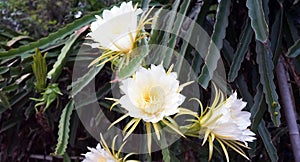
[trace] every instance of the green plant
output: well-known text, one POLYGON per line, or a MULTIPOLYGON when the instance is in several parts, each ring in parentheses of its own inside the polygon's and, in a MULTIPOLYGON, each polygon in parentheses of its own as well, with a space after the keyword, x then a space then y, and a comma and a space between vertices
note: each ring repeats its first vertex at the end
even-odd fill
MULTIPOLYGON (((299 2, 290 0, 262 1, 256 0, 238 1, 222 0, 217 2, 213 0, 201 1, 185 1, 175 0, 173 1, 156 1, 152 4, 169 8, 191 18, 205 30, 211 36, 211 40, 203 40, 196 35, 195 44, 205 51, 204 56, 199 53, 189 44, 190 40, 195 38, 193 24, 188 20, 174 14, 170 14, 165 17, 159 17, 166 21, 154 22, 153 26, 160 24, 160 30, 154 28, 151 32, 150 43, 163 45, 175 50, 192 65, 189 73, 193 71, 198 77, 200 96, 203 101, 209 101, 210 95, 206 90, 218 65, 218 61, 223 60, 227 78, 226 82, 229 91, 236 89, 247 103, 247 108, 251 113, 252 125, 251 129, 257 134, 257 140, 250 145, 251 149, 247 151, 252 161, 276 161, 280 160, 287 161, 298 159, 300 155, 296 145, 299 139, 289 138, 289 132, 297 132, 297 122, 299 117, 290 119, 295 115, 289 108, 296 108, 300 103, 294 98, 299 98, 300 79, 299 42, 299 19, 298 14, 299 2), (290 96, 283 93, 289 91, 290 96), (292 151, 295 158, 290 157, 292 151), (290 75, 281 75, 286 72, 290 75), (172 34, 164 31, 172 31, 172 34), (293 148, 286 146, 291 144, 293 148)), ((77 53, 83 42, 88 29, 87 25, 95 20, 94 15, 102 12, 96 11, 73 22, 46 37, 34 42, 30 37, 21 37, 23 33, 17 33, 6 28, 1 28, 0 39, 0 117, 1 123, 0 140, 3 145, 1 152, 1 160, 22 160, 29 159, 31 154, 43 154, 48 155, 53 152, 66 158, 70 156, 79 159, 79 155, 86 150, 86 145, 96 142, 83 128, 77 115, 73 110, 73 97, 95 78, 96 86, 97 102, 108 112, 112 103, 104 100, 104 96, 111 95, 109 79, 113 73, 108 65, 93 67, 81 78, 76 81, 72 82, 72 67, 77 53), (49 85, 57 85, 63 94, 57 98, 59 104, 53 104, 44 112, 35 114, 34 106, 37 103, 29 98, 37 98, 42 95, 34 90, 42 89, 34 86, 35 79, 34 72, 31 67, 33 63, 32 56, 36 47, 43 53, 49 52, 46 57, 49 85), (28 146, 26 151, 22 151, 24 146, 28 146), (9 40, 16 40, 10 45, 9 40), (33 147, 32 142, 39 144, 33 147)), ((154 152, 152 157, 145 157, 150 160, 178 161, 200 159, 207 160, 208 153, 203 150, 199 141, 192 139, 195 143, 181 138, 171 146, 162 150, 162 154, 154 152)), ((160 58, 165 65, 169 64, 173 55, 172 51, 158 51, 151 49, 149 53, 154 58, 160 58)), ((120 76, 128 76, 132 69, 141 61, 138 56, 121 70, 120 76)), ((177 59, 174 68, 179 74, 182 69, 182 59, 177 59)), ((238 161, 243 159, 232 152, 230 157, 232 161, 238 161)), ((214 153, 213 160, 223 160, 221 154, 214 153)), ((149 1, 145 0, 140 3, 145 8, 149 8, 149 1)), ((93 61, 88 57, 79 59, 79 61, 93 61)), ((121 114, 120 109, 113 109, 117 112, 121 114)), ((159 11, 154 14, 163 16, 159 11)), ((117 119, 113 115, 111 119, 117 119)), ((144 156, 139 157, 144 160, 144 156)))

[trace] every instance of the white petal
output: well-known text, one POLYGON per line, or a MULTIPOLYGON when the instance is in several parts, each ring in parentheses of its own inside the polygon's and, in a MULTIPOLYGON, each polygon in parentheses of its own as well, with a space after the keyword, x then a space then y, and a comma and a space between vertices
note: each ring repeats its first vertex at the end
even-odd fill
POLYGON ((110 155, 107 151, 101 148, 100 144, 98 144, 96 148, 89 148, 89 147, 87 148, 91 151, 84 154, 83 154, 85 157, 86 158, 82 161, 85 162, 92 162, 99 161, 101 159, 106 160, 108 162, 116 162, 116 159, 110 155))
POLYGON ((251 113, 242 110, 246 105, 247 103, 242 101, 241 99, 237 99, 237 93, 235 92, 226 100, 218 106, 216 108, 212 108, 209 115, 212 115, 201 124, 208 129, 210 129, 217 137, 228 140, 237 140, 243 142, 247 145, 247 141, 252 142, 255 138, 255 134, 248 129, 246 129, 250 126, 251 122, 250 119, 251 113))
POLYGON ((99 43, 103 47, 115 51, 127 51, 133 48, 133 44, 132 40, 136 37, 138 21, 137 14, 141 10, 134 10, 131 2, 125 3, 124 1, 119 8, 115 6, 109 10, 104 10, 102 14, 103 18, 97 15, 96 16, 97 20, 91 23, 91 28, 90 26, 92 32, 88 34, 94 41, 99 43))

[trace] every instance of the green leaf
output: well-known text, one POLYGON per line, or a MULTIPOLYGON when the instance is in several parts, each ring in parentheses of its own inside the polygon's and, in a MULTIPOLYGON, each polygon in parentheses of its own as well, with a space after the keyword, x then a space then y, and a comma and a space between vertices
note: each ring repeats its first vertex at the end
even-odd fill
MULTIPOLYGON (((191 20, 187 18, 185 18, 181 25, 181 31, 185 31, 183 32, 181 32, 180 36, 183 37, 183 42, 180 48, 180 50, 179 54, 180 54, 177 58, 177 60, 174 67, 174 71, 176 71, 180 76, 181 68, 183 63, 184 57, 187 53, 192 52, 190 51, 187 52, 187 50, 192 50, 188 48, 190 41, 193 41, 191 37, 192 37, 192 35, 195 31, 194 26, 199 24, 196 24, 196 22, 191 20), (184 33, 186 34, 181 34, 184 33)), ((188 7, 188 5, 184 6, 183 7, 184 3, 183 5, 182 3, 181 8, 186 7, 188 7)), ((198 7, 200 8, 198 12, 196 13, 199 13, 201 8, 202 7, 198 7)), ((190 70, 189 74, 193 74, 191 72, 190 70)), ((184 11, 184 14, 186 14, 186 11, 184 11)), ((173 47, 174 49, 175 47, 175 43, 173 47)), ((190 75, 187 76, 190 77, 190 75)))
POLYGON ((172 49, 167 48, 170 38, 170 33, 172 33, 173 26, 177 15, 177 11, 180 3, 180 0, 175 0, 172 5, 172 9, 170 11, 166 9, 161 9, 157 11, 155 15, 159 17, 155 20, 153 25, 152 26, 153 32, 153 38, 150 37, 149 44, 158 44, 163 48, 152 48, 150 51, 151 55, 153 54, 152 60, 151 63, 158 62, 162 62, 164 59, 164 63, 165 67, 169 67, 168 66, 167 63, 169 62, 168 60, 172 57, 166 55, 167 51, 170 50, 172 51, 172 49), (165 62, 166 60, 168 62, 166 63, 165 62))
POLYGON ((12 92, 18 89, 19 88, 19 84, 14 83, 14 84, 3 87, 2 90, 3 92, 8 93, 12 92))
POLYGON ((288 33, 285 33, 285 34, 290 36, 289 39, 285 40, 288 42, 288 45, 290 40, 291 40, 295 42, 299 39, 300 36, 299 36, 297 27, 296 26, 294 23, 294 21, 290 13, 288 12, 286 12, 284 13, 285 17, 285 24, 287 27, 288 33))
POLYGON ((0 67, 0 75, 1 75, 7 72, 8 70, 9 72, 9 68, 7 67, 0 67))
POLYGON ((170 151, 169 151, 165 135, 163 132, 164 131, 160 131, 161 134, 160 139, 160 145, 162 150, 163 160, 165 162, 171 162, 171 160, 170 151))
POLYGON ((20 102, 26 101, 27 103, 29 96, 29 95, 32 89, 22 90, 18 89, 21 91, 19 93, 14 95, 14 96, 10 98, 12 108, 13 107, 18 105, 18 106, 22 103, 20 102))
POLYGON ((11 47, 12 46, 19 41, 24 40, 22 39, 26 39, 33 40, 33 38, 28 36, 24 36, 22 35, 20 36, 14 37, 13 39, 7 42, 7 46, 11 47))
POLYGON ((41 53, 36 47, 35 52, 35 54, 33 56, 33 60, 32 69, 36 79, 35 86, 36 91, 39 92, 43 91, 46 87, 47 71, 46 55, 45 53, 43 57, 41 53))
MULTIPOLYGON (((187 0, 183 1, 180 7, 179 13, 174 13, 173 15, 174 17, 176 14, 176 19, 173 25, 173 22, 172 25, 174 26, 172 30, 172 34, 170 39, 168 45, 169 48, 166 51, 166 52, 163 64, 164 64, 164 67, 169 67, 172 59, 173 49, 175 49, 176 42, 177 38, 179 35, 180 30, 182 26, 182 24, 185 18, 186 13, 188 9, 190 2, 190 0, 187 0)), ((183 57, 184 56, 180 57, 182 59, 183 57)), ((176 5, 174 8, 177 7, 176 5)))
POLYGON ((157 17, 156 18, 152 20, 151 27, 151 31, 150 35, 151 35, 148 42, 150 44, 159 44, 162 40, 163 34, 164 33, 160 30, 163 29, 165 25, 166 27, 165 21, 164 21, 167 16, 165 15, 164 8, 162 7, 155 12, 153 17, 157 17))
POLYGON ((14 66, 16 67, 10 67, 10 77, 13 78, 21 78, 20 75, 20 71, 23 69, 19 66, 14 66))
POLYGON ((262 86, 263 85, 259 84, 256 89, 257 91, 255 96, 254 97, 254 103, 251 107, 251 117, 252 125, 251 127, 254 132, 256 132, 261 121, 266 110, 265 97, 264 99, 262 86))
MULTIPOLYGON (((158 44, 162 46, 162 47, 166 47, 167 45, 167 38, 169 38, 169 37, 168 33, 164 33, 168 31, 167 30, 166 27, 170 24, 167 24, 169 16, 169 15, 165 8, 161 7, 155 12, 153 17, 157 17, 152 21, 151 26, 151 35, 149 39, 148 44, 152 45, 156 45, 158 44)), ((163 49, 159 48, 150 48, 149 54, 146 60, 152 64, 160 64, 162 61, 164 57, 162 54, 163 49)))
POLYGON ((169 150, 169 154, 171 158, 171 161, 174 162, 180 162, 180 160, 178 159, 173 151, 169 150))
POLYGON ((1 91, 0 92, 0 106, 2 106, 7 109, 11 109, 11 106, 9 102, 8 97, 5 95, 6 94, 1 91))
MULTIPOLYGON (((246 100, 248 104, 247 103, 247 107, 251 107, 253 104, 253 98, 250 92, 249 93, 249 88, 248 86, 245 78, 244 75, 238 75, 235 82, 238 87, 238 90, 242 96, 244 100, 246 100)), ((222 49, 223 55, 227 63, 227 64, 231 64, 233 59, 233 49, 230 45, 228 41, 225 40, 224 43, 224 48, 222 49)))
POLYGON ((70 143, 71 147, 74 147, 75 146, 75 142, 77 139, 77 133, 80 120, 77 113, 73 113, 71 116, 70 126, 69 141, 69 145, 70 143))
POLYGON ((274 80, 274 72, 273 74, 274 65, 272 61, 272 54, 269 48, 265 46, 261 43, 262 42, 257 41, 256 46, 256 50, 257 56, 256 60, 258 64, 260 77, 260 81, 263 86, 263 91, 265 95, 266 101, 268 105, 268 110, 271 116, 271 118, 275 126, 279 126, 280 124, 280 106, 278 100, 278 96, 276 90, 275 84, 273 78, 274 80))
MULTIPOLYGON (((105 85, 104 86, 100 88, 98 92, 96 92, 96 99, 94 95, 84 95, 83 97, 85 98, 84 101, 83 101, 79 103, 75 102, 76 108, 77 110, 81 108, 83 108, 88 105, 92 103, 98 102, 99 100, 104 98, 111 90, 113 85, 110 83, 105 83, 105 85)), ((108 104, 106 108, 110 109, 111 105, 108 104)), ((119 107, 117 107, 112 110, 115 110, 119 107)))
POLYGON ((253 98, 250 92, 249 93, 249 88, 247 84, 246 79, 243 75, 239 75, 236 79, 236 83, 238 87, 238 89, 242 96, 247 102, 248 103, 247 106, 249 106, 253 104, 253 98))
POLYGON ((264 120, 262 120, 258 127, 258 131, 260 135, 260 136, 262 139, 265 147, 270 158, 272 162, 277 162, 278 160, 277 151, 274 145, 273 145, 271 136, 267 128, 266 128, 264 120))
POLYGON ((268 39, 268 32, 269 32, 266 20, 265 19, 262 3, 262 1, 260 0, 247 0, 246 3, 246 5, 249 11, 248 14, 251 20, 251 25, 255 33, 256 39, 263 43, 266 43, 268 39))
POLYGON ((149 50, 147 45, 145 45, 141 47, 137 49, 136 49, 132 52, 132 56, 133 55, 137 56, 130 60, 128 64, 122 66, 120 70, 119 68, 118 75, 119 79, 123 79, 128 77, 132 75, 141 64, 143 60, 148 54, 149 50))
MULTIPOLYGON (((202 58, 200 54, 196 53, 192 60, 191 67, 190 71, 188 76, 190 76, 194 73, 197 77, 200 72, 200 68, 198 67, 201 67, 202 62, 203 64, 202 58)), ((187 79, 190 80, 190 79, 191 78, 187 79)))
POLYGON ((72 96, 74 97, 77 93, 81 91, 84 87, 90 83, 90 81, 94 79, 96 75, 100 72, 104 65, 99 65, 101 66, 92 66, 86 74, 79 78, 75 81, 69 86, 68 85, 68 89, 72 88, 71 95, 72 96))
POLYGON ((62 69, 65 64, 67 56, 68 53, 70 49, 73 44, 81 34, 89 28, 89 26, 85 26, 80 29, 74 32, 76 33, 72 34, 66 42, 64 47, 62 49, 60 54, 59 55, 57 60, 53 66, 52 70, 48 72, 47 77, 53 81, 51 82, 56 82, 56 81, 61 73, 62 69))
POLYGON ((275 66, 277 65, 278 59, 281 54, 282 50, 282 36, 283 28, 283 8, 281 7, 279 11, 276 14, 274 22, 271 29, 271 33, 270 37, 271 43, 271 47, 273 55, 274 55, 273 60, 275 66))
POLYGON ((228 78, 229 82, 233 82, 236 77, 237 77, 239 69, 241 68, 241 65, 243 61, 248 50, 249 45, 252 39, 253 32, 251 28, 251 26, 249 20, 247 20, 243 31, 241 35, 237 49, 234 55, 232 63, 230 67, 230 72, 229 70, 228 78))
POLYGON ((269 9, 269 0, 266 0, 262 1, 262 6, 265 18, 267 24, 269 24, 269 12, 270 14, 269 9))
POLYGON ((288 50, 288 52, 286 54, 287 57, 295 58, 295 57, 299 56, 300 52, 300 39, 298 39, 288 50))
POLYGON ((33 53, 35 48, 44 49, 55 44, 63 39, 67 36, 74 32, 74 31, 79 29, 84 26, 85 26, 96 19, 94 16, 95 15, 102 11, 97 11, 89 14, 69 24, 63 28, 53 33, 46 37, 42 38, 39 40, 35 42, 33 42, 27 45, 22 46, 18 48, 7 51, 0 52, 0 60, 2 60, 12 58, 19 56, 23 58, 29 57, 30 53, 33 53))
POLYGON ((63 158, 64 160, 62 161, 67 162, 71 162, 71 160, 67 153, 64 153, 63 158))
POLYGON ((221 0, 218 6, 216 18, 216 22, 215 23, 213 32, 209 47, 208 48, 208 52, 205 58, 205 64, 202 69, 201 73, 198 80, 201 86, 206 89, 210 80, 213 78, 213 74, 217 67, 218 60, 220 59, 220 50, 222 49, 223 45, 223 40, 225 37, 226 33, 226 29, 228 25, 228 17, 230 13, 230 9, 231 1, 229 0, 221 0))
POLYGON ((43 112, 45 112, 50 105, 58 98, 58 95, 62 95, 62 94, 57 84, 49 84, 46 89, 45 88, 43 93, 42 91, 42 97, 38 98, 29 98, 31 99, 38 102, 37 104, 36 102, 35 108, 42 105, 45 105, 45 107, 43 107, 43 112))
POLYGON ((11 28, 6 27, 2 26, 0 28, 0 35, 5 37, 9 39, 9 40, 14 38, 15 37, 20 36, 18 35, 22 35, 22 33, 16 31, 11 28))
POLYGON ((234 50, 230 44, 226 39, 224 42, 224 46, 222 50, 223 56, 228 65, 232 64, 232 62, 234 55, 234 50))
POLYGON ((72 99, 66 106, 63 110, 61 115, 58 128, 59 128, 58 133, 58 139, 56 147, 54 154, 57 155, 64 155, 65 152, 67 147, 69 136, 70 127, 69 129, 70 121, 70 119, 72 112, 74 108, 74 103, 72 99))
MULTIPOLYGON (((206 36, 199 36, 201 32, 206 33, 203 35, 207 35, 206 31, 202 31, 201 24, 199 18, 201 15, 202 8, 204 8, 203 4, 199 3, 192 7, 194 8, 192 13, 190 13, 191 19, 193 16, 194 20, 192 20, 188 18, 185 19, 185 21, 182 26, 182 30, 184 34, 180 34, 183 35, 183 42, 180 48, 180 50, 179 54, 183 56, 186 54, 190 54, 194 55, 192 58, 192 62, 190 66, 190 69, 188 73, 188 79, 186 80, 191 80, 191 76, 195 75, 196 76, 200 75, 199 74, 201 69, 200 68, 203 63, 202 57, 201 57, 200 53, 207 53, 202 51, 207 51, 207 47, 209 43, 210 37, 206 36), (197 35, 196 35, 192 33, 197 33, 197 35), (198 38, 202 37, 201 40, 198 38), (190 46, 190 43, 194 43, 192 44, 190 46)), ((180 57, 177 59, 179 59, 176 63, 173 71, 177 71, 180 76, 180 68, 181 68, 184 57, 180 57)))

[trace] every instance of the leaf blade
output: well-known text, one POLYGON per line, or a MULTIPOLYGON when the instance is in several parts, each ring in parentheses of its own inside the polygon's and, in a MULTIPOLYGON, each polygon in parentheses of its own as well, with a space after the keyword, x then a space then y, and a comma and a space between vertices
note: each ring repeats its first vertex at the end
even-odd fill
POLYGON ((288 49, 288 53, 287 51, 286 56, 291 58, 295 58, 300 55, 300 39, 299 39, 288 49))
POLYGON ((71 83, 72 84, 68 86, 68 89, 72 88, 71 92, 71 96, 73 96, 73 97, 79 92, 95 78, 95 77, 101 70, 104 66, 105 65, 102 65, 98 66, 92 66, 86 74, 79 78, 75 81, 71 83))
POLYGON ((265 19, 262 2, 259 0, 247 0, 246 3, 246 5, 249 11, 248 14, 251 20, 251 25, 255 33, 256 39, 263 43, 265 43, 268 39, 269 31, 267 23, 265 19))
POLYGON ((54 154, 57 155, 64 155, 65 151, 67 147, 69 136, 70 127, 69 129, 70 124, 70 120, 72 112, 74 108, 74 102, 72 99, 65 107, 62 112, 61 117, 59 123, 58 138, 56 148, 54 154))
POLYGON ((94 14, 99 14, 99 11, 96 11, 89 14, 71 23, 65 27, 53 33, 46 37, 42 38, 39 40, 15 49, 12 49, 8 51, 4 51, 0 52, 0 60, 2 60, 16 57, 21 56, 22 58, 26 58, 27 57, 33 52, 35 48, 44 49, 50 46, 55 44, 60 41, 64 38, 72 33, 76 30, 77 30, 95 20, 94 14))
POLYGON ((132 75, 141 64, 143 60, 148 54, 149 50, 147 45, 145 45, 139 48, 134 50, 133 53, 137 53, 132 55, 136 55, 137 56, 130 60, 130 61, 127 65, 123 65, 120 70, 119 68, 118 75, 119 79, 123 79, 132 75))
POLYGON ((226 29, 228 25, 228 17, 230 13, 230 9, 231 1, 229 0, 221 0, 219 4, 216 17, 216 21, 214 26, 214 30, 212 36, 209 47, 208 52, 205 58, 205 63, 201 71, 201 73, 198 79, 198 81, 202 87, 206 89, 210 80, 213 78, 213 73, 217 67, 217 63, 220 58, 220 50, 222 49, 223 45, 223 40, 225 37, 226 33, 226 29))
POLYGON ((175 48, 177 38, 179 35, 180 30, 183 22, 190 3, 190 0, 187 0, 183 1, 180 7, 179 13, 174 13, 175 16, 176 14, 176 19, 174 23, 174 26, 172 30, 172 34, 170 39, 168 45, 169 48, 166 51, 165 57, 164 60, 164 67, 169 67, 171 62, 173 50, 169 50, 175 48))
POLYGON ((58 57, 57 60, 53 66, 53 68, 48 72, 47 77, 53 81, 53 82, 57 82, 56 81, 61 73, 62 69, 65 64, 66 60, 68 56, 68 53, 71 48, 71 47, 73 44, 82 33, 87 30, 89 26, 85 26, 80 29, 74 32, 76 33, 72 34, 66 42, 64 47, 61 50, 61 52, 58 57))
POLYGON ((271 58, 272 53, 268 47, 264 46, 261 42, 257 41, 256 48, 257 57, 256 60, 258 64, 258 66, 260 77, 260 81, 263 86, 263 91, 265 95, 268 108, 271 118, 275 126, 279 126, 280 124, 280 106, 278 101, 278 97, 274 81, 274 73, 273 75, 274 66, 273 62, 271 58))
POLYGON ((277 150, 274 145, 273 145, 271 141, 272 141, 271 136, 265 125, 265 122, 262 120, 258 127, 258 131, 263 141, 265 147, 272 162, 276 162, 278 161, 277 150))
POLYGON ((231 64, 230 69, 228 76, 229 83, 230 82, 232 82, 237 77, 239 69, 241 68, 241 65, 246 54, 248 50, 249 45, 252 39, 253 32, 251 28, 251 26, 249 20, 247 20, 244 30, 242 34, 236 51, 234 55, 233 60, 231 64))

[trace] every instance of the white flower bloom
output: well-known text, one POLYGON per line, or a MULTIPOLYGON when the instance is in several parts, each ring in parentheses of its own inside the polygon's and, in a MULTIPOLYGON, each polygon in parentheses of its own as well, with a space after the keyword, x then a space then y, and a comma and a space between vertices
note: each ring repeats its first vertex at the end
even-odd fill
POLYGON ((87 148, 91 151, 84 154, 85 158, 82 162, 117 162, 118 160, 114 158, 111 154, 106 151, 105 149, 101 148, 101 145, 99 144, 95 147, 97 148, 89 148, 89 147, 87 148))
POLYGON ((225 145, 232 149, 249 160, 245 153, 241 147, 248 148, 248 142, 252 142, 255 138, 255 134, 247 128, 251 125, 250 119, 251 113, 241 110, 248 104, 240 99, 237 99, 237 93, 235 92, 228 98, 224 101, 224 96, 221 91, 220 92, 213 83, 215 90, 216 94, 213 102, 211 107, 207 107, 204 111, 200 100, 194 99, 199 103, 201 108, 201 113, 199 117, 198 114, 190 114, 194 116, 198 120, 192 120, 192 124, 181 127, 186 130, 186 134, 189 136, 203 138, 203 146, 208 140, 209 148, 209 156, 208 160, 210 161, 213 155, 214 141, 217 141, 220 145, 225 155, 228 162, 229 162, 229 157, 227 149, 225 145))
POLYGON ((122 81, 120 88, 125 95, 120 98, 119 102, 123 108, 127 110, 129 116, 142 119, 146 122, 156 123, 162 120, 165 116, 169 116, 178 113, 178 108, 184 101, 186 97, 179 93, 182 88, 179 84, 179 82, 177 79, 177 73, 173 72, 166 72, 162 65, 154 66, 156 65, 151 65, 151 68, 147 69, 142 67, 138 69, 134 77, 132 78, 128 78, 122 81))
POLYGON ((215 108, 211 108, 210 112, 203 116, 200 124, 202 128, 201 131, 204 136, 206 131, 208 131, 214 134, 218 138, 226 140, 234 140, 244 142, 245 145, 247 145, 247 142, 252 142, 255 138, 254 139, 255 134, 247 128, 251 125, 250 119, 251 113, 242 110, 246 105, 247 103, 242 101, 241 99, 237 99, 237 94, 235 91, 228 99, 221 103, 215 108))
POLYGON ((103 11, 102 18, 100 16, 96 15, 97 20, 91 24, 91 28, 90 26, 91 31, 88 35, 97 43, 92 45, 94 47, 100 47, 114 51, 120 51, 125 53, 132 50, 134 42, 138 32, 138 15, 142 13, 142 10, 132 6, 132 2, 131 1, 127 3, 123 2, 120 7, 114 6, 112 9, 103 11))

